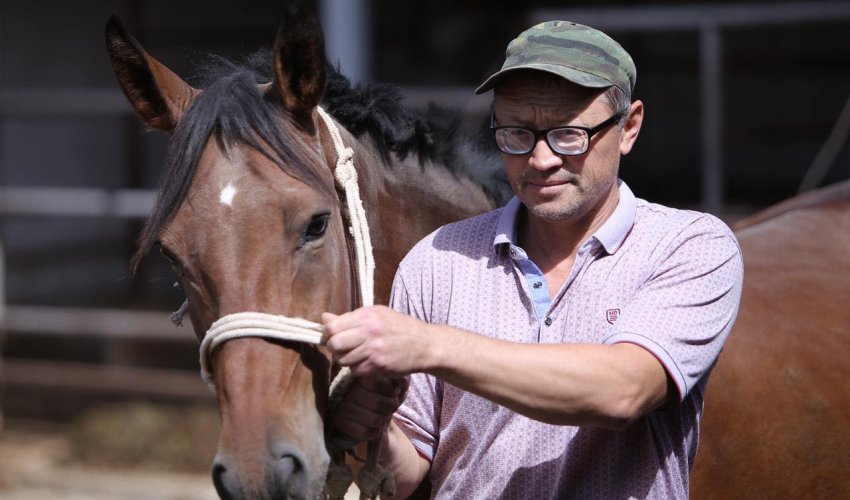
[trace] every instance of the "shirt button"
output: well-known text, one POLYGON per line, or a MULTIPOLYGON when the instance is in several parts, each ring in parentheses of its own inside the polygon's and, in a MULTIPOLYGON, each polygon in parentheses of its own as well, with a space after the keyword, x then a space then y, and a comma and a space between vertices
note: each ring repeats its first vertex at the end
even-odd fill
POLYGON ((542 282, 538 282, 540 281, 533 283, 533 288, 538 289, 542 286, 542 282))
POLYGON ((551 325, 553 321, 551 317, 546 317, 548 318, 545 318, 544 322, 546 326, 551 326, 551 325))

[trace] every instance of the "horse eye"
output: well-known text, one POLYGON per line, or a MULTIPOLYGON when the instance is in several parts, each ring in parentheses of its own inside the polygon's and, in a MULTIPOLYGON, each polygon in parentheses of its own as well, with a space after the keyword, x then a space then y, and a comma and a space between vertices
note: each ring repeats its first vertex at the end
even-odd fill
POLYGON ((321 215, 314 216, 307 227, 304 232, 304 238, 305 242, 313 241, 322 237, 326 231, 328 226, 329 214, 319 214, 321 215))
POLYGON ((181 266, 179 259, 168 249, 163 245, 159 243, 159 250, 162 256, 166 258, 172 266, 180 268, 181 266))

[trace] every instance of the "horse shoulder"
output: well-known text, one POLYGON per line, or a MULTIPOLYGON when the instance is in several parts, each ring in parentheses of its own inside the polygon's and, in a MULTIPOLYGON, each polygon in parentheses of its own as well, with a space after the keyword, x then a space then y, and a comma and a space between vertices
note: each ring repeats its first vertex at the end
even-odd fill
POLYGON ((850 376, 850 306, 850 281, 846 277, 850 267, 850 190, 840 186, 817 198, 793 199, 770 212, 773 216, 738 226, 737 235, 742 248, 745 265, 744 287, 738 319, 711 378, 702 425, 701 450, 691 479, 695 498, 765 497, 850 497, 850 480, 846 474, 850 467, 850 394, 845 385, 850 376))

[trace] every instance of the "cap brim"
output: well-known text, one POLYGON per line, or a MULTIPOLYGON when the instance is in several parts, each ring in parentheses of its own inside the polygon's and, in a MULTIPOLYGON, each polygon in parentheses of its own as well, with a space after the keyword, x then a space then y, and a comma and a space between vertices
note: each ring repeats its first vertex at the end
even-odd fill
POLYGON ((507 76, 515 72, 525 70, 533 70, 549 73, 581 86, 592 88, 605 88, 616 84, 604 78, 582 71, 576 70, 566 66, 542 64, 525 64, 500 70, 492 75, 486 80, 475 90, 474 94, 481 94, 492 89, 502 80, 507 76))

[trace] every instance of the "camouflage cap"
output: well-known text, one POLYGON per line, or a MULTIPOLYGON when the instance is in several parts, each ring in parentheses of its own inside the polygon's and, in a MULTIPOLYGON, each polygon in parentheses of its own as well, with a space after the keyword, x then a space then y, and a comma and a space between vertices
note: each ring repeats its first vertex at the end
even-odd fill
POLYGON ((509 44, 506 53, 506 59, 501 70, 492 75, 477 88, 475 93, 480 94, 494 88, 506 75, 519 70, 538 70, 554 74, 581 86, 596 88, 605 88, 613 85, 619 87, 627 96, 631 97, 636 78, 636 68, 630 55, 614 40, 602 32, 590 27, 566 21, 547 21, 534 26, 523 32, 509 44))

